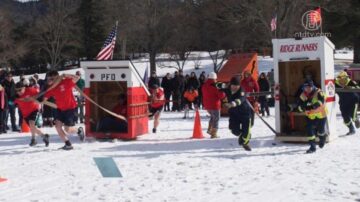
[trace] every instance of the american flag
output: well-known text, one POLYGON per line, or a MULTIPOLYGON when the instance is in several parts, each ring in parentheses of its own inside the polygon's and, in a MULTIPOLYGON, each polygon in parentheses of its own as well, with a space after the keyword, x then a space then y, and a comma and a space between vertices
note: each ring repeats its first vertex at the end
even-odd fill
POLYGON ((104 44, 101 50, 98 54, 96 58, 98 60, 111 60, 113 57, 113 53, 115 46, 116 40, 117 26, 115 25, 110 33, 106 39, 104 44))
POLYGON ((322 20, 321 15, 321 9, 320 7, 316 9, 312 11, 311 10, 310 17, 310 24, 314 25, 320 23, 321 23, 322 20))
POLYGON ((277 27, 277 16, 275 13, 273 17, 271 20, 270 27, 271 25, 271 31, 275 31, 277 27))

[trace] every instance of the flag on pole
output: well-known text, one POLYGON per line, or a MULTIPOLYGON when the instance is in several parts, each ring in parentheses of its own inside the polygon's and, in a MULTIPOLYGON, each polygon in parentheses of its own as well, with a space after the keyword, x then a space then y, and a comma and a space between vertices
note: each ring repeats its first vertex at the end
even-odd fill
POLYGON ((278 15, 274 14, 272 19, 271 20, 270 27, 271 25, 271 31, 275 31, 277 27, 277 16, 278 15))
POLYGON ((146 86, 147 85, 148 85, 149 80, 148 71, 148 64, 147 62, 147 66, 146 66, 143 78, 143 80, 146 86))
POLYGON ((116 24, 106 39, 104 44, 101 50, 98 54, 96 58, 98 60, 112 60, 116 41, 117 27, 117 22, 116 24))
POLYGON ((310 24, 314 25, 320 23, 321 23, 322 20, 321 15, 321 9, 320 7, 310 12, 310 24))

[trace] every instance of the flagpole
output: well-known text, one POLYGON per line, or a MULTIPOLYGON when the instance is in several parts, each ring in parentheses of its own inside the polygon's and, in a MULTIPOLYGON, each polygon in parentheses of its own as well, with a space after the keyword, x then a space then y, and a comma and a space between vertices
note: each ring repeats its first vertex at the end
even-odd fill
POLYGON ((322 28, 323 22, 322 16, 321 7, 319 4, 320 14, 320 21, 321 25, 320 23, 320 28, 321 34, 320 32, 321 36, 323 32, 322 28))
MULTIPOLYGON (((114 32, 116 33, 115 36, 115 42, 114 46, 117 46, 116 45, 117 33, 118 25, 118 21, 116 21, 115 28, 116 31, 114 32)), ((111 60, 113 60, 114 51, 111 56, 111 60)), ((114 48, 115 48, 116 47, 114 47, 114 48)))

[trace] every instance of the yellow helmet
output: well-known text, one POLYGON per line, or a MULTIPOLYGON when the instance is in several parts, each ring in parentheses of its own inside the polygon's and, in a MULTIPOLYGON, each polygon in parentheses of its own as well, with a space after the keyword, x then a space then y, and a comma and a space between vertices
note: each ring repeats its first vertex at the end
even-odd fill
POLYGON ((338 75, 337 77, 340 78, 345 78, 349 77, 346 71, 341 71, 338 75))

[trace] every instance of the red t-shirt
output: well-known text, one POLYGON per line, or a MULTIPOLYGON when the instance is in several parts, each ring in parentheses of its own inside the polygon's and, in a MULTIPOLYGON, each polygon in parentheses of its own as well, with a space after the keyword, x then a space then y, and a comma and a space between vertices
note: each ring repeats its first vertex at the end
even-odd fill
POLYGON ((21 100, 19 99, 21 99, 34 96, 38 94, 39 92, 40 91, 36 88, 32 87, 27 87, 26 89, 25 87, 25 92, 20 97, 16 98, 14 102, 17 104, 24 118, 28 117, 32 112, 39 110, 40 106, 37 102, 33 101, 26 102, 21 100))
POLYGON ((164 92, 162 88, 157 88, 155 92, 153 90, 152 95, 153 97, 152 98, 150 106, 153 108, 158 108, 162 107, 165 103, 165 101, 164 92))
POLYGON ((73 91, 73 87, 76 85, 71 78, 64 78, 58 85, 52 89, 45 93, 44 97, 47 98, 54 97, 56 104, 58 109, 62 111, 73 109, 77 108, 77 104, 74 98, 73 91))

